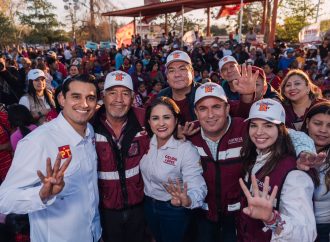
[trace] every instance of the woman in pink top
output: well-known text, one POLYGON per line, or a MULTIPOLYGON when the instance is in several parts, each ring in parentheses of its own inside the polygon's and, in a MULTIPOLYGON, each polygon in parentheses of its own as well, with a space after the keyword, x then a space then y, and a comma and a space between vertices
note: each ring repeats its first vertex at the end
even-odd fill
POLYGON ((8 120, 11 126, 15 131, 11 134, 10 138, 11 144, 13 151, 15 151, 18 142, 29 133, 37 127, 34 123, 34 120, 30 111, 23 105, 17 104, 19 105, 13 105, 8 108, 8 120))

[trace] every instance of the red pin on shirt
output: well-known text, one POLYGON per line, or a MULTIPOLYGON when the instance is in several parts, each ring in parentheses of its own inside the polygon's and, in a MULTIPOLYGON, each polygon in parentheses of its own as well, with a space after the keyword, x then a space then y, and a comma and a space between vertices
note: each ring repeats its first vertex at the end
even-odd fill
POLYGON ((58 147, 59 153, 60 151, 61 159, 65 159, 71 156, 71 152, 70 147, 69 145, 63 145, 65 146, 58 147))

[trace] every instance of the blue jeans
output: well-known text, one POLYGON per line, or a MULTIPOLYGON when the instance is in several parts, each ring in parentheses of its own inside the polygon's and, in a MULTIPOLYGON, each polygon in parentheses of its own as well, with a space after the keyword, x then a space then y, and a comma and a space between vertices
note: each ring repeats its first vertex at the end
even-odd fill
POLYGON ((328 242, 330 241, 329 236, 330 238, 330 224, 328 223, 326 224, 317 224, 316 227, 317 227, 318 239, 317 241, 320 242, 328 242))
POLYGON ((145 217, 152 234, 157 242, 182 242, 190 217, 190 210, 183 207, 175 207, 171 205, 169 201, 167 202, 159 201, 152 198, 146 196, 144 204, 145 217))

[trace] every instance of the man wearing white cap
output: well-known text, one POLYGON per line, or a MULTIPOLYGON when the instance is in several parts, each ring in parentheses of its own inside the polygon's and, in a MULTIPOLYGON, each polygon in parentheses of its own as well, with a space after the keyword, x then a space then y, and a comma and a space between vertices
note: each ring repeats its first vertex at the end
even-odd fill
POLYGON ((219 62, 219 68, 220 74, 222 78, 224 81, 222 82, 222 86, 224 89, 229 100, 239 100, 239 93, 237 93, 233 84, 233 80, 237 79, 239 77, 240 71, 240 67, 236 59, 232 56, 224 56, 219 62))
POLYGON ((158 95, 158 97, 163 96, 169 97, 173 99, 179 107, 183 118, 183 122, 196 120, 196 117, 193 109, 193 105, 195 94, 196 88, 200 85, 193 81, 194 75, 194 71, 191 60, 188 54, 185 52, 177 50, 178 51, 174 51, 168 55, 166 63, 166 69, 167 81, 170 87, 164 88, 158 95))
MULTIPOLYGON (((222 87, 214 83, 206 83, 199 87, 196 92, 195 99, 195 110, 201 129, 197 134, 187 138, 196 146, 201 157, 201 162, 204 170, 203 175, 207 185, 208 191, 206 199, 205 212, 204 217, 200 218, 198 242, 224 241, 228 242, 232 242, 236 241, 236 218, 240 209, 240 188, 238 180, 241 174, 242 164, 240 158, 240 152, 247 129, 244 119, 238 117, 247 117, 248 113, 243 111, 235 106, 235 101, 228 101, 228 100, 222 87), (232 115, 237 117, 231 117, 230 112, 232 110, 232 115)), ((247 102, 250 97, 250 105, 253 99, 253 88, 250 89, 246 88, 247 93, 240 96, 245 98, 247 102)), ((251 79, 257 79, 249 67, 247 76, 251 79)), ((309 150, 298 146, 297 155, 303 150, 309 150)))
POLYGON ((109 242, 127 242, 131 241, 140 242, 144 242, 144 221, 142 201, 144 196, 143 187, 143 181, 139 171, 139 163, 142 157, 147 151, 149 143, 149 139, 146 133, 142 132, 144 123, 144 110, 139 108, 132 107, 134 95, 132 79, 129 74, 121 71, 115 71, 108 74, 105 81, 104 88, 103 106, 98 110, 93 124, 96 135, 96 148, 99 162, 98 167, 99 188, 100 196, 100 208, 101 222, 103 230, 103 240, 109 242))

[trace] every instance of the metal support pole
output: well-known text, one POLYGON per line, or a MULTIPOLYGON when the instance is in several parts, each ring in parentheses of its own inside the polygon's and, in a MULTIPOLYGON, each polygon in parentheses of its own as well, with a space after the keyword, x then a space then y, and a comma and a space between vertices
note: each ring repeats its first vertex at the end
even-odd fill
POLYGON ((181 47, 183 47, 183 39, 184 25, 184 7, 182 4, 182 19, 181 34, 181 47))
POLYGON ((243 0, 241 0, 240 9, 240 17, 239 32, 239 43, 243 42, 242 41, 242 29, 243 13, 243 0))

